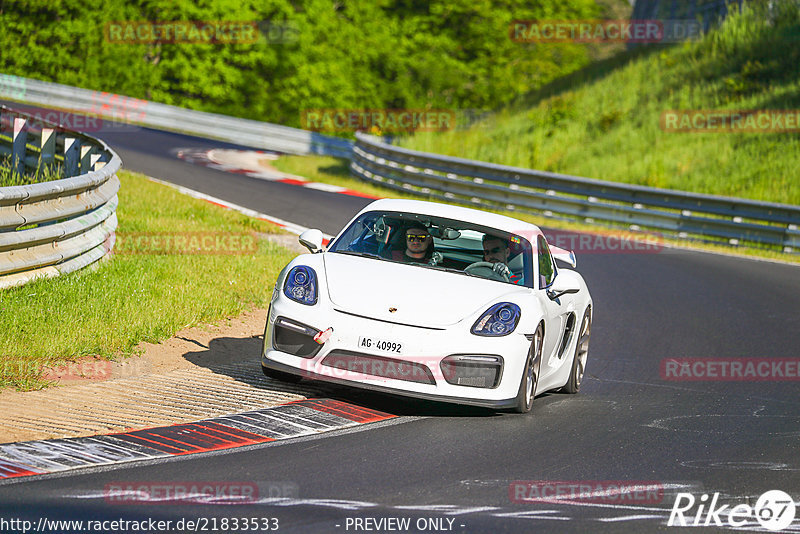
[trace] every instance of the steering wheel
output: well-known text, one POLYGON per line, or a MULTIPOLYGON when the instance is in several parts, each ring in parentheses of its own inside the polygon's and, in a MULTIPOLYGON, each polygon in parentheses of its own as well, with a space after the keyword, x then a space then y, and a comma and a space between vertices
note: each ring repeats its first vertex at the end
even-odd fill
POLYGON ((510 282, 510 280, 507 275, 503 274, 502 275, 494 270, 494 263, 485 261, 478 261, 467 266, 464 270, 468 274, 481 277, 499 281, 510 282))

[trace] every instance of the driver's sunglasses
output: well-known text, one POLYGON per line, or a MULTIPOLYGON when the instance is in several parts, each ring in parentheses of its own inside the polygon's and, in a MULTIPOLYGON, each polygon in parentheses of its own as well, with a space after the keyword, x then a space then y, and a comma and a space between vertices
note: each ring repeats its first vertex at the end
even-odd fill
POLYGON ((503 249, 503 247, 498 246, 491 249, 485 249, 484 252, 485 255, 492 254, 496 254, 500 253, 503 249))
POLYGON ((409 242, 423 242, 427 239, 428 235, 422 235, 408 234, 406 237, 409 242))

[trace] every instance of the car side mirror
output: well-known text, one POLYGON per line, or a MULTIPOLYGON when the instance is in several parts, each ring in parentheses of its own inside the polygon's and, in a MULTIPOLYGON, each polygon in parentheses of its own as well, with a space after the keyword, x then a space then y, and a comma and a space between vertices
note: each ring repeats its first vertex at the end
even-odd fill
POLYGON ((578 280, 571 276, 563 276, 556 276, 556 277, 553 283, 547 291, 548 298, 554 300, 566 294, 573 294, 579 292, 581 288, 578 280))
POLYGON ((299 239, 300 244, 306 247, 312 253, 320 252, 322 249, 323 236, 321 231, 317 229, 309 229, 300 234, 299 239))

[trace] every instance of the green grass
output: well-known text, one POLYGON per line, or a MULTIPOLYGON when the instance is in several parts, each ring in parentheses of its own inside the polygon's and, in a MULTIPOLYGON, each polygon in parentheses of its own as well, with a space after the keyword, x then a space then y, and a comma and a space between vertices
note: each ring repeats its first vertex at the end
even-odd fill
POLYGON ((661 130, 660 115, 667 110, 721 109, 736 110, 759 109, 796 110, 800 107, 800 7, 795 3, 782 4, 773 26, 758 6, 730 16, 719 30, 711 32, 701 40, 668 47, 652 47, 625 53, 594 64, 581 71, 558 80, 465 130, 440 133, 426 132, 398 140, 398 144, 413 149, 535 169, 634 184, 800 205, 800 180, 796 179, 800 162, 800 133, 675 133, 661 130))
MULTIPOLYGON (((424 195, 392 189, 359 180, 349 175, 349 164, 348 160, 322 156, 284 156, 272 162, 274 166, 284 172, 300 175, 318 182, 342 186, 352 190, 382 198, 427 199, 424 195)), ((800 264, 800 255, 787 254, 773 250, 754 248, 741 248, 720 244, 669 238, 657 235, 656 239, 666 245, 738 256, 773 260, 800 264)), ((484 207, 483 210, 498 213, 533 223, 543 228, 580 232, 599 233, 614 231, 611 227, 556 219, 518 211, 498 210, 484 207)), ((457 205, 461 204, 435 198, 435 202, 457 205)), ((615 230, 625 235, 632 235, 626 230, 615 230)))
MULTIPOLYGON (((56 366, 90 354, 112 359, 131 354, 140 341, 157 342, 168 338, 181 328, 234 316, 251 307, 265 307, 268 303, 277 273, 295 255, 260 238, 256 252, 245 254, 118 254, 90 269, 51 279, 43 279, 21 287, 0 291, 0 388, 36 389, 49 385, 41 376, 41 366, 56 366)), ((128 172, 119 172, 122 184, 118 211, 120 240, 133 233, 223 232, 227 234, 272 233, 283 232, 275 226, 183 195, 174 190, 128 172)))
POLYGON ((14 169, 11 163, 11 155, 4 158, 0 159, 0 187, 16 186, 21 185, 30 185, 36 183, 63 179, 63 173, 60 162, 52 165, 40 166, 36 172, 21 174, 14 169))

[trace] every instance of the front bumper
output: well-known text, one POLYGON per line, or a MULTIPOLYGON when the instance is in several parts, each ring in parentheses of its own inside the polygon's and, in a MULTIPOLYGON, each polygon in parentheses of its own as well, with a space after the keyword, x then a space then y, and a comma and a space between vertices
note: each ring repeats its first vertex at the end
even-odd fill
POLYGON ((462 397, 444 396, 414 391, 376 384, 349 380, 332 376, 316 374, 264 358, 261 363, 263 367, 318 380, 384 393, 399 395, 433 401, 444 402, 502 410, 514 408, 516 404, 516 397, 502 400, 485 400, 468 397, 462 397))
POLYGON ((262 358, 262 367, 311 378, 376 391, 431 400, 498 409, 510 408, 514 406, 530 342, 519 330, 505 337, 481 337, 469 333, 471 324, 461 323, 442 329, 425 328, 388 322, 354 315, 340 311, 308 307, 278 299, 272 303, 267 321, 262 358), (499 356, 502 360, 499 379, 494 387, 481 387, 448 383, 442 370, 441 361, 451 355, 499 356), (304 324, 320 331, 333 327, 333 334, 312 357, 301 357, 276 349, 274 341, 274 322, 279 317, 304 324), (332 366, 331 359, 322 363, 333 352, 332 358, 343 353, 356 354, 374 358, 387 368, 397 363, 408 362, 416 367, 424 366, 430 371, 428 380, 399 379, 361 371, 368 368, 361 366, 332 366), (402 344, 401 354, 366 347, 363 343, 364 337, 402 344))

